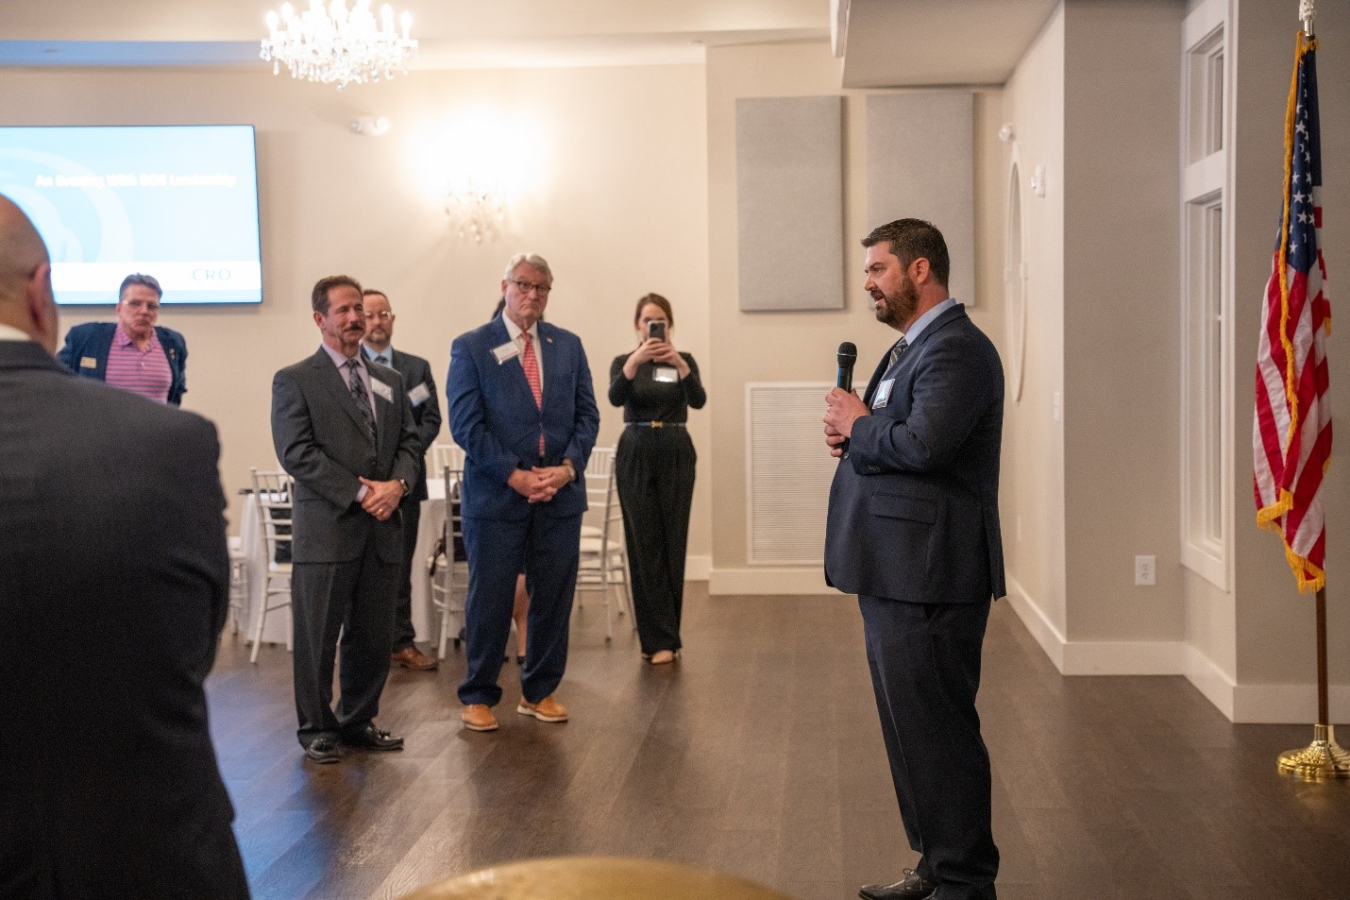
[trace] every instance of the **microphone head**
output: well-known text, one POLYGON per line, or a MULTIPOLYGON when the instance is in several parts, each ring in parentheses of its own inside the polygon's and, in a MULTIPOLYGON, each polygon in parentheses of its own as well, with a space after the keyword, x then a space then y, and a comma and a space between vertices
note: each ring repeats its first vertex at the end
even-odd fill
POLYGON ((837 362, 840 367, 850 367, 855 363, 857 355, 857 350, 854 343, 845 341, 839 345, 837 353, 837 362))

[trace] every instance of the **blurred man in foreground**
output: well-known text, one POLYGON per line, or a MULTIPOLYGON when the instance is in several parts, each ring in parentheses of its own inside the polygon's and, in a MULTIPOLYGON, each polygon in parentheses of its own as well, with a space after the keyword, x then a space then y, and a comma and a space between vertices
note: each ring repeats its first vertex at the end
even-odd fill
POLYGON ((247 900, 249 892, 231 825, 233 814, 210 739, 203 682, 210 670, 228 607, 228 560, 215 428, 204 419, 72 375, 54 359, 58 326, 46 249, 30 222, 14 204, 0 195, 0 408, 0 457, 0 677, 0 705, 16 728, 0 745, 0 896, 44 900, 122 897, 155 900, 247 900), (53 652, 69 645, 72 629, 85 636, 77 652, 53 652))

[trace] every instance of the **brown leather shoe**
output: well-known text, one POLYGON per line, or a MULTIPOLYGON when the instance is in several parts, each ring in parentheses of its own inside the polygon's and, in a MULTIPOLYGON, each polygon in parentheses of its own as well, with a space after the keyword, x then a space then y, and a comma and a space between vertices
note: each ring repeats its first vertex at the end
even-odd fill
POLYGON ((543 722, 550 723, 559 723, 568 721, 568 710, 550 695, 537 703, 531 703, 522 696, 517 709, 517 713, 532 716, 543 722))
POLYGON ((391 665, 396 665, 419 671, 435 670, 438 666, 438 661, 419 650, 414 644, 391 655, 391 665))
POLYGON ((463 707, 461 718, 466 728, 470 730, 483 732, 497 730, 499 726, 493 712, 487 705, 479 704, 468 704, 463 707))

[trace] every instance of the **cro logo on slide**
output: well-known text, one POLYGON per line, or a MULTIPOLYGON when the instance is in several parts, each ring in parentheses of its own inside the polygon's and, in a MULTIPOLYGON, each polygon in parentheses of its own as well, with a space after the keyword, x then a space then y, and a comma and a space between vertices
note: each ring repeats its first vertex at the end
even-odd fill
POLYGON ((217 282, 215 283, 230 281, 233 277, 233 271, 229 268, 196 268, 192 270, 191 277, 194 282, 217 282))

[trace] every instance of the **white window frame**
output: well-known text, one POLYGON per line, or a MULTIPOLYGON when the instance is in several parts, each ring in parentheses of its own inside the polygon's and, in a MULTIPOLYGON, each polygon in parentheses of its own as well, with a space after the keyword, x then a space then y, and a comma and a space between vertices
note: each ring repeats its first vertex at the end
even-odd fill
POLYGON ((1181 563, 1225 592, 1232 583, 1234 518, 1233 376, 1234 338, 1232 149, 1234 141, 1234 38, 1229 0, 1204 0, 1186 17, 1183 25, 1181 116, 1181 355, 1181 563))

